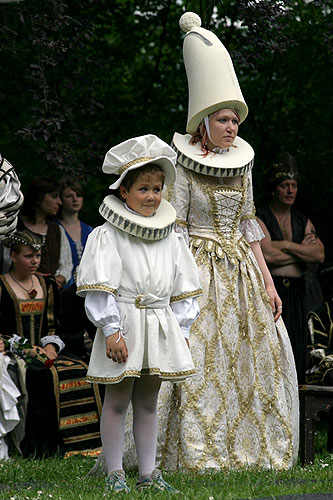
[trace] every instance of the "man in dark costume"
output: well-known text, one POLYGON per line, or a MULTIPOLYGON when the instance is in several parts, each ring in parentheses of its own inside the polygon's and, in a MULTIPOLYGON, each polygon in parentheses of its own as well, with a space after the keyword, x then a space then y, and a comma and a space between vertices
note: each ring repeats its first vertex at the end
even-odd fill
MULTIPOLYGON (((272 165, 267 174, 266 180, 268 189, 272 196, 270 205, 257 210, 258 221, 266 236, 261 243, 264 256, 272 275, 275 286, 283 304, 283 312, 282 316, 288 331, 294 353, 299 384, 304 383, 306 367, 306 338, 307 334, 306 323, 306 296, 305 275, 308 265, 321 263, 324 259, 324 247, 317 235, 313 224, 307 217, 293 207, 297 193, 298 172, 294 158, 289 153, 282 153, 279 162, 272 165)), ((318 297, 313 299, 312 303, 322 301, 319 283, 312 280, 311 289, 318 289, 318 297)))

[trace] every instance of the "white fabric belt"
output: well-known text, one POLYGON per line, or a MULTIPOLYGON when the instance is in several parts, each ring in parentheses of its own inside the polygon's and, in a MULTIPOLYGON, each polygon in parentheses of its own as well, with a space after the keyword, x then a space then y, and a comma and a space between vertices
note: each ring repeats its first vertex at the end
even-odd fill
POLYGON ((116 299, 119 302, 130 303, 134 303, 137 308, 142 309, 158 309, 168 307, 170 303, 170 297, 159 297, 149 293, 149 294, 130 295, 122 292, 117 294, 116 299))

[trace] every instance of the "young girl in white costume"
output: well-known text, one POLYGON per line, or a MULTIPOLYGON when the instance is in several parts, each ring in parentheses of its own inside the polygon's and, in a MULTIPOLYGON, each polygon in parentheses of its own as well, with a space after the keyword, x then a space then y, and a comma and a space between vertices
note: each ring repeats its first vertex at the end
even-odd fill
POLYGON ((115 196, 106 196, 100 208, 100 212, 107 222, 93 231, 89 236, 78 273, 78 293, 85 298, 86 311, 90 320, 98 327, 86 380, 107 384, 101 423, 103 449, 108 468, 108 476, 106 480, 106 495, 122 491, 126 494, 129 490, 122 467, 124 440, 124 420, 131 400, 133 408, 133 431, 138 459, 139 477, 137 489, 146 489, 174 491, 155 467, 157 432, 157 398, 162 380, 180 381, 195 373, 187 341, 191 325, 198 315, 199 309, 195 298, 201 293, 198 271, 195 262, 182 237, 173 231, 176 215, 172 206, 161 197, 164 182, 168 184, 174 182, 176 176, 174 164, 176 156, 172 148, 154 135, 146 135, 128 140, 110 149, 105 158, 102 171, 119 175, 118 180, 109 188, 119 190, 121 200, 115 196))

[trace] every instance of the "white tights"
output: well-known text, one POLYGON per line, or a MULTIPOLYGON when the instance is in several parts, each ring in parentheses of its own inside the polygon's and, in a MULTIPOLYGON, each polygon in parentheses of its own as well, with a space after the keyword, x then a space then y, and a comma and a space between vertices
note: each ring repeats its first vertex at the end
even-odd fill
POLYGON ((122 469, 122 462, 124 446, 124 427, 126 414, 130 401, 132 401, 133 411, 133 432, 138 459, 139 480, 151 477, 152 472, 155 468, 157 436, 157 400, 161 382, 157 376, 143 376, 140 378, 126 378, 121 382, 117 384, 110 384, 106 385, 105 395, 101 420, 101 433, 103 449, 108 468, 108 473, 114 470, 122 469))

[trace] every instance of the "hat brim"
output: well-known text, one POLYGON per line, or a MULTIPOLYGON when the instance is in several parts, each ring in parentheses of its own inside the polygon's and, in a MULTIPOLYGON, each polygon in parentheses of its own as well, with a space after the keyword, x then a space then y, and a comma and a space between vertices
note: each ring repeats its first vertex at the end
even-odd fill
MULTIPOLYGON (((161 157, 157 157, 141 162, 136 163, 127 168, 115 182, 109 186, 109 189, 115 190, 120 186, 123 180, 127 174, 131 171, 142 167, 147 164, 153 163, 161 167, 165 174, 165 178, 164 183, 167 184, 171 184, 175 182, 176 178, 176 170, 174 164, 168 157, 162 156, 161 157)), ((103 173, 112 173, 107 167, 103 167, 103 173)))

